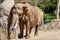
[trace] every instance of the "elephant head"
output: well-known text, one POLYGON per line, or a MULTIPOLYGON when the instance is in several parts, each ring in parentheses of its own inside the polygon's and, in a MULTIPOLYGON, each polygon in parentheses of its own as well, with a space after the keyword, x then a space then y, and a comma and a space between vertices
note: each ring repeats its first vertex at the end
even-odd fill
POLYGON ((26 21, 27 19, 27 12, 28 10, 26 5, 24 4, 21 4, 13 6, 15 7, 14 12, 15 13, 19 15, 19 19, 23 21, 26 21))

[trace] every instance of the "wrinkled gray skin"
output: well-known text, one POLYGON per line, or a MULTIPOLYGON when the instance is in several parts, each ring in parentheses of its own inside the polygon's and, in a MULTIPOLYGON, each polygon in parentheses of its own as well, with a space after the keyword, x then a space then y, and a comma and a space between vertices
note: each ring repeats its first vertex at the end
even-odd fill
POLYGON ((11 32, 14 27, 14 24, 17 22, 15 21, 19 19, 20 31, 20 36, 22 39, 23 35, 23 27, 25 23, 26 27, 26 38, 29 38, 30 36, 31 30, 34 25, 35 29, 35 34, 33 35, 37 36, 38 34, 38 29, 40 25, 41 27, 42 17, 43 19, 43 14, 42 10, 37 7, 32 6, 29 4, 23 4, 17 3, 19 4, 14 5, 11 10, 10 17, 9 15, 10 18, 8 22, 9 22, 9 27, 8 25, 9 29, 8 27, 9 31, 9 37, 12 38, 10 36, 11 32))

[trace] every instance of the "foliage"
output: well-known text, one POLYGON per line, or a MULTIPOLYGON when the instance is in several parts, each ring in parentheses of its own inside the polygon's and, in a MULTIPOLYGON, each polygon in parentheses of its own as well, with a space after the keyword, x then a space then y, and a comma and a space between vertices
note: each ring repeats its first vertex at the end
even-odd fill
POLYGON ((51 20, 56 18, 55 13, 54 11, 52 14, 46 13, 44 13, 44 23, 52 22, 51 21, 51 20))
POLYGON ((49 3, 47 4, 39 4, 38 7, 42 9, 45 13, 52 13, 56 8, 56 4, 49 3))
MULTIPOLYGON (((39 0, 37 6, 44 11, 44 23, 48 23, 49 22, 53 19, 56 18, 55 10, 56 10, 58 0, 39 0)), ((34 5, 34 2, 31 3, 34 5)))
POLYGON ((38 7, 42 9, 45 13, 44 14, 44 23, 48 23, 49 22, 53 19, 56 18, 55 12, 57 4, 57 0, 50 0, 50 2, 44 3, 46 2, 39 4, 38 3, 38 7))

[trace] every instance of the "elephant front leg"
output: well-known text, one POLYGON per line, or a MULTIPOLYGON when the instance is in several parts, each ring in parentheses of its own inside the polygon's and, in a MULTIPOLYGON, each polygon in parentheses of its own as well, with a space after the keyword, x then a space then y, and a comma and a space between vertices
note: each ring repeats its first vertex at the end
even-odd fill
POLYGON ((26 39, 30 38, 30 25, 29 20, 26 25, 26 38, 25 36, 26 39))
POLYGON ((20 24, 20 33, 18 37, 19 38, 23 38, 23 34, 24 30, 23 32, 24 27, 22 22, 18 23, 20 24))
POLYGON ((16 22, 18 19, 18 18, 17 14, 13 14, 12 21, 11 20, 11 25, 9 25, 9 29, 8 32, 9 30, 8 35, 8 39, 9 39, 13 38, 11 36, 12 32, 14 29, 16 22))

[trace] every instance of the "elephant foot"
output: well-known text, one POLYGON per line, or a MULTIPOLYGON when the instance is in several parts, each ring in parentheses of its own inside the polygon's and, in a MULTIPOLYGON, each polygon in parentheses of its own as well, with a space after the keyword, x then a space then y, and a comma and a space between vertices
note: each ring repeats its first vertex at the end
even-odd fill
POLYGON ((34 36, 38 36, 37 32, 35 35, 34 33, 34 36))
POLYGON ((18 37, 19 38, 23 38, 23 35, 19 34, 18 37))
POLYGON ((8 37, 7 36, 8 40, 12 39, 9 37, 8 37))
POLYGON ((7 39, 10 40, 11 39, 11 35, 9 34, 8 33, 7 39))
POLYGON ((31 36, 26 36, 25 39, 29 39, 30 37, 31 36))

